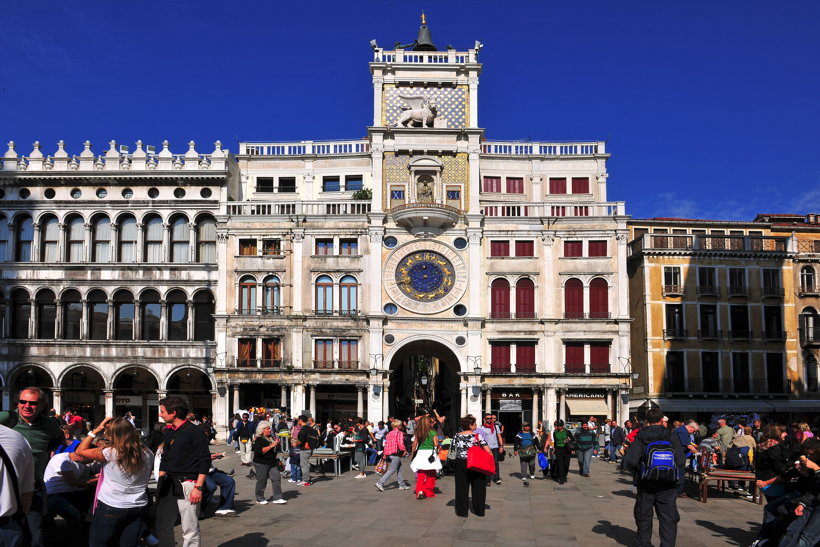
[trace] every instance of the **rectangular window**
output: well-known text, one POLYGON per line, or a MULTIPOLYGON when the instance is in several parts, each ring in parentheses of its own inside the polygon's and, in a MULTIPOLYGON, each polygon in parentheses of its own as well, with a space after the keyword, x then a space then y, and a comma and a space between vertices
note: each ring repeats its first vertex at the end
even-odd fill
POLYGON ((147 223, 145 234, 145 247, 146 253, 144 259, 147 262, 164 262, 163 251, 163 226, 161 221, 152 221, 147 223))
POLYGON ((680 338, 686 336, 683 313, 683 304, 665 304, 666 328, 665 334, 667 338, 680 338))
POLYGON ((328 369, 333 368, 333 339, 315 339, 315 347, 314 368, 324 368, 328 369))
POLYGON ((702 387, 704 392, 716 393, 720 391, 720 370, 719 356, 718 352, 701 352, 701 369, 703 381, 702 387))
POLYGON ((589 178, 572 178, 572 194, 589 194, 589 178))
POLYGON ((766 371, 767 389, 762 391, 772 394, 777 394, 786 393, 784 380, 783 357, 782 353, 766 353, 766 371))
POLYGON ((681 284, 681 272, 680 267, 664 267, 663 272, 664 277, 663 282, 663 295, 678 295, 682 294, 683 288, 681 284))
POLYGON ((731 294, 741 294, 745 293, 746 282, 745 281, 745 269, 741 268, 729 268, 729 289, 731 294))
POLYGON ((340 255, 358 255, 358 239, 340 239, 340 255))
POLYGON ((781 286, 780 270, 776 269, 762 269, 762 282, 764 295, 779 295, 781 286))
POLYGON ((506 192, 513 194, 524 194, 524 187, 523 178, 506 178, 506 192))
POLYGON ((565 343, 565 373, 585 373, 584 354, 584 343, 565 343))
POLYGON ((281 239, 262 239, 262 254, 265 256, 273 256, 282 254, 281 243, 281 239))
POLYGON ((505 257, 509 256, 509 241, 490 241, 490 257, 505 257))
POLYGON ((729 310, 730 312, 730 334, 732 338, 746 339, 750 337, 749 324, 749 316, 748 307, 744 305, 731 305, 729 310))
POLYGON ((240 239, 239 242, 239 256, 257 256, 257 239, 240 239))
POLYGON ((339 369, 358 369, 359 354, 358 353, 358 340, 354 339, 343 339, 339 341, 339 369))
POLYGON ((177 303, 167 303, 168 321, 168 340, 175 341, 184 341, 188 339, 187 331, 188 315, 188 308, 187 303, 181 302, 177 303))
POLYGON ((68 262, 81 262, 83 259, 84 231, 84 226, 83 222, 70 222, 68 228, 68 262))
POLYGON ((732 357, 733 387, 736 394, 747 394, 751 392, 749 362, 749 353, 733 352, 732 357))
POLYGON ((511 372, 510 361, 510 350, 511 346, 509 342, 491 342, 491 372, 511 372))
POLYGON ((333 239, 316 239, 316 244, 315 255, 333 255, 333 239))
POLYGON ((340 178, 337 176, 323 176, 322 192, 339 192, 341 189, 340 182, 340 178))
POLYGON ((681 351, 669 351, 666 355, 666 379, 667 391, 671 392, 680 393, 685 391, 685 375, 684 366, 685 368, 684 353, 681 351))
POLYGON ((256 339, 240 338, 238 341, 238 351, 237 366, 242 367, 256 367, 256 339))
POLYGON ((606 342, 595 342, 590 344, 590 373, 610 373, 610 344, 606 342))
POLYGON ((262 367, 273 368, 278 368, 282 366, 282 346, 280 338, 264 338, 262 341, 262 367))
POLYGON ((490 193, 501 193, 501 177, 484 177, 483 184, 483 192, 490 193))
POLYGON ((52 303, 42 303, 37 305, 37 319, 38 323, 37 330, 38 338, 43 339, 55 339, 56 307, 52 300, 52 303))
POLYGON ((700 338, 719 338, 717 318, 717 306, 713 304, 702 304, 699 309, 700 329, 700 338))
POLYGON ((107 340, 107 334, 108 304, 104 302, 97 302, 88 304, 89 320, 89 339, 94 340, 107 340))
POLYGON ((608 256, 607 251, 607 240, 594 240, 588 242, 588 256, 593 257, 604 257, 608 256))
POLYGON ((345 190, 350 192, 354 191, 363 190, 363 177, 360 175, 345 175, 345 190))
POLYGON ((296 177, 280 177, 278 180, 278 193, 296 193, 296 177))
POLYGON ((567 194, 567 183, 566 178, 549 178, 549 194, 567 194))
MULTIPOLYGON (((52 263, 59 261, 58 251, 59 227, 57 220, 53 220, 45 224, 42 237, 43 246, 42 257, 43 262, 52 263)), ((4 258, 6 254, 0 254, 4 258)))
POLYGON ((257 177, 256 182, 256 193, 274 193, 274 177, 257 177))
POLYGON ((533 342, 519 342, 516 346, 516 371, 520 373, 531 372, 535 372, 535 356, 536 344, 533 342))
POLYGON ((75 340, 80 339, 80 328, 82 316, 82 303, 78 302, 72 302, 63 304, 64 316, 64 339, 75 340))
POLYGON ((582 241, 564 241, 564 257, 582 257, 582 241))
POLYGON ((699 294, 717 294, 718 287, 716 273, 716 269, 713 267, 698 267, 698 290, 699 294))
POLYGON ((534 257, 534 241, 515 241, 515 257, 534 257))
POLYGON ((150 302, 142 304, 142 313, 141 317, 142 335, 143 340, 160 340, 160 327, 161 305, 159 302, 150 302))
POLYGON ((764 306, 764 338, 769 339, 780 339, 785 337, 781 315, 781 310, 780 306, 764 306))
POLYGON ((115 315, 114 319, 115 331, 115 340, 133 340, 133 326, 135 309, 133 302, 120 302, 115 304, 115 315))

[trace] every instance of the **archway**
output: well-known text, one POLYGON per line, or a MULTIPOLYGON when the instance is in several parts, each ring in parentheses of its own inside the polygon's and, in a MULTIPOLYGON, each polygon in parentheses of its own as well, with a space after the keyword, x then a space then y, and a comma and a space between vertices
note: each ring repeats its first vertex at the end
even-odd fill
POLYGON ((158 421, 158 382, 156 376, 147 369, 139 366, 128 366, 118 372, 113 382, 114 410, 114 415, 123 416, 129 411, 134 415, 137 427, 145 432, 149 431, 152 425, 158 421))
POLYGON ((68 370, 63 376, 60 382, 62 412, 69 410, 81 416, 94 426, 104 417, 104 397, 105 381, 99 372, 90 366, 77 366, 68 370))
POLYGON ((464 411, 461 407, 459 360, 453 351, 442 343, 430 340, 415 340, 397 350, 390 362, 389 414, 403 419, 417 415, 424 411, 436 410, 441 416, 446 416, 449 424, 456 423, 464 411))
POLYGON ((54 381, 50 374, 42 367, 35 365, 23 365, 12 371, 11 379, 9 385, 15 392, 26 387, 40 387, 50 395, 54 386, 54 381))
POLYGON ((212 418, 212 399, 211 395, 212 385, 210 379, 202 370, 192 367, 186 367, 177 370, 171 374, 167 381, 166 388, 167 396, 178 396, 188 401, 189 411, 196 413, 199 419, 206 415, 212 418))

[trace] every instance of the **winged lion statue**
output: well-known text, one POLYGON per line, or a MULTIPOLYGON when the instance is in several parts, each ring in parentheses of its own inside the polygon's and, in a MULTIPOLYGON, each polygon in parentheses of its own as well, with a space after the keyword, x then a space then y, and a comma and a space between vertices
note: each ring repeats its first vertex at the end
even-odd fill
POLYGON ((408 127, 420 125, 423 127, 433 127, 434 120, 437 112, 437 106, 435 101, 422 95, 400 95, 398 96, 406 102, 402 106, 402 112, 396 126, 408 127))

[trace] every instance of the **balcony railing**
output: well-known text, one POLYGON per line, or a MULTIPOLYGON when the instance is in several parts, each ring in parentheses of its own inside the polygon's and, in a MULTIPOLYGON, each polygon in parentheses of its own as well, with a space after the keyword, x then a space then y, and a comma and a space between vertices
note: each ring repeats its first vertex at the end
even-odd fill
POLYGON ((593 142, 559 143, 500 141, 484 142, 481 148, 484 155, 524 156, 545 155, 549 156, 564 155, 592 155, 605 153, 605 141, 593 142))
POLYGON ((751 339, 751 330, 731 329, 729 331, 729 338, 735 340, 747 340, 751 339))
POLYGON ((313 360, 313 369, 322 369, 329 370, 333 369, 344 370, 355 370, 359 369, 359 361, 337 360, 313 360))
POLYGON ((720 296, 720 289, 718 286, 710 285, 697 285, 697 291, 698 295, 703 296, 720 296))
POLYGON ((666 393, 670 395, 712 394, 733 395, 786 395, 791 393, 791 380, 735 379, 705 379, 701 377, 691 377, 686 379, 672 380, 666 379, 664 388, 666 393))
POLYGON ((815 295, 820 295, 820 285, 807 284, 802 284, 798 289, 798 293, 800 296, 815 295))
POLYGON ((336 216, 367 215, 371 209, 371 202, 366 200, 311 201, 293 200, 295 201, 257 202, 252 201, 244 202, 228 202, 225 204, 228 216, 291 216, 295 215, 314 216, 336 216))
POLYGON ((684 293, 684 289, 683 285, 675 284, 677 285, 663 285, 662 292, 663 296, 682 296, 684 293))
POLYGON ((239 155, 290 156, 317 155, 365 154, 370 152, 370 144, 368 140, 343 140, 339 141, 311 141, 256 143, 239 143, 239 155))
POLYGON ((598 364, 564 364, 564 372, 570 374, 583 374, 587 373, 592 374, 606 374, 611 372, 611 364, 607 363, 600 363, 598 364))
POLYGON ((538 217, 603 217, 625 215, 625 202, 614 202, 592 203, 579 205, 563 202, 555 203, 517 203, 513 205, 506 205, 487 203, 481 203, 481 210, 486 217, 517 218, 538 217))
POLYGON ((511 364, 503 364, 491 363, 490 368, 491 373, 511 373, 511 364))
POLYGON ((698 339, 720 339, 722 336, 722 331, 718 329, 699 329, 698 332, 698 339))
POLYGON ((729 285, 727 291, 728 296, 744 297, 748 297, 750 292, 748 286, 736 285, 729 285))
POLYGON ((664 335, 664 339, 683 339, 688 336, 687 329, 679 328, 675 329, 664 329, 663 333, 664 335))
POLYGON ((687 251, 704 251, 729 252, 734 251, 773 252, 782 253, 789 250, 789 237, 751 236, 721 236, 677 234, 653 234, 645 234, 629 243, 630 252, 634 255, 643 251, 656 250, 687 251))
POLYGON ((287 362, 282 359, 243 358, 234 357, 233 366, 239 368, 267 368, 280 369, 287 366, 287 362))
POLYGON ((290 307, 283 306, 267 307, 263 306, 259 307, 246 309, 237 309, 234 314, 241 316, 254 316, 258 315, 273 316, 284 316, 290 314, 290 307))
POLYGON ((800 341, 801 345, 806 346, 820 345, 820 327, 800 327, 799 330, 800 337, 800 341))
POLYGON ((761 289, 761 293, 763 297, 772 297, 779 298, 783 297, 784 293, 783 287, 777 286, 766 286, 764 285, 761 289))
POLYGON ((766 341, 782 341, 786 340, 787 335, 785 331, 767 329, 762 332, 763 339, 766 341))
POLYGON ((360 311, 355 309, 347 310, 334 310, 320 309, 316 309, 311 313, 316 316, 329 317, 337 316, 335 317, 355 317, 360 315, 360 311))
POLYGON ((534 319, 537 317, 535 312, 531 311, 512 312, 496 311, 490 311, 490 319, 534 319))
POLYGON ((609 312, 564 312, 563 317, 564 319, 573 320, 596 319, 611 319, 611 313, 609 312))

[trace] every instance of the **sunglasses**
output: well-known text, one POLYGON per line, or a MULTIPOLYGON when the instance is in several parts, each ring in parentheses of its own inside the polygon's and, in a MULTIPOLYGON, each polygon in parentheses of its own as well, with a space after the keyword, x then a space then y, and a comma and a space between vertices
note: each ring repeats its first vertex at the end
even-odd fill
POLYGON ((23 406, 28 405, 33 406, 37 406, 41 404, 40 401, 33 401, 18 399, 18 404, 23 406))

